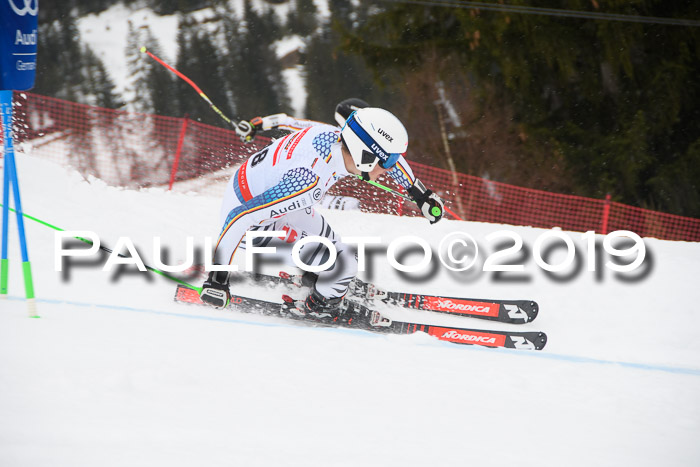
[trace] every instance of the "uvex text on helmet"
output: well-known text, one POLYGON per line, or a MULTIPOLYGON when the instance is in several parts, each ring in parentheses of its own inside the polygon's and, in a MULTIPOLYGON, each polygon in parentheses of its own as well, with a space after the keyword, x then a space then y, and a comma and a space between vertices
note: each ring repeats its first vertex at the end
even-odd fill
POLYGON ((408 136, 404 126, 393 114, 383 109, 368 107, 356 111, 349 117, 341 132, 341 136, 349 150, 357 169, 362 172, 369 172, 378 164, 387 169, 392 168, 399 156, 405 154, 408 143, 408 136))

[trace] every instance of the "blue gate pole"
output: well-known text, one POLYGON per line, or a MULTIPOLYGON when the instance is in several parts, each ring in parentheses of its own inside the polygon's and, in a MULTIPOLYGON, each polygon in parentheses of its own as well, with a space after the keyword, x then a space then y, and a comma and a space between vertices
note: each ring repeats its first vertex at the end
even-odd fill
MULTIPOLYGON (((8 280, 9 268, 8 251, 9 211, 10 173, 10 165, 8 162, 7 150, 3 150, 3 186, 2 201, 3 205, 2 212, 2 238, 0 264, 0 298, 6 298, 8 291, 8 280)), ((0 113, 2 113, 2 120, 3 138, 4 146, 7 146, 5 132, 5 120, 4 116, 6 108, 0 104, 0 113)), ((6 91, 0 91, 3 93, 6 91)))
MULTIPOLYGON (((15 204, 16 217, 19 234, 23 273, 28 310, 30 317, 37 317, 33 282, 31 270, 31 264, 29 260, 19 186, 14 153, 14 149, 12 133, 12 108, 13 92, 5 90, 0 92, 0 108, 2 108, 2 119, 5 150, 5 162, 6 170, 9 170, 10 183, 12 186, 12 192, 15 204)), ((6 203, 3 207, 5 210, 6 203)))
POLYGON ((18 181, 12 136, 13 91, 25 91, 31 89, 34 85, 36 70, 36 62, 38 39, 38 0, 20 2, 0 0, 0 109, 4 146, 2 239, 0 263, 0 297, 7 297, 9 262, 7 249, 8 235, 10 185, 14 185, 13 196, 17 213, 17 223, 20 236, 25 287, 30 317, 37 317, 30 262, 28 258, 18 181))

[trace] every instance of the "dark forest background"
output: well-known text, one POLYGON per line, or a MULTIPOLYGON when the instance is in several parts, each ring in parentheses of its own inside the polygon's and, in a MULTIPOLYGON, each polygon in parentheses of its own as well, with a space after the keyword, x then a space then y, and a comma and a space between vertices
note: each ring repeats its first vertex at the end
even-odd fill
MULTIPOLYGON (((395 112, 407 126, 410 137, 408 159, 501 182, 562 193, 601 198, 609 193, 618 202, 699 218, 700 214, 700 27, 529 15, 431 5, 422 2, 328 0, 331 18, 321 17, 313 0, 244 1, 244 14, 238 18, 228 0, 121 0, 124 5, 151 8, 160 15, 179 14, 177 68, 194 80, 225 114, 242 119, 291 110, 282 69, 300 64, 305 68, 308 94, 304 117, 331 123, 335 104, 346 97, 359 97, 395 112), (304 49, 278 60, 271 46, 275 41, 294 35, 303 38, 304 49), (190 12, 212 7, 215 17, 199 23, 190 12), (292 4, 289 15, 282 19, 272 11, 280 3, 292 4)), ((64 0, 41 3, 37 81, 32 92, 82 103, 193 119, 219 126, 226 126, 189 86, 137 51, 142 44, 158 55, 161 47, 154 33, 147 28, 130 28, 127 53, 136 101, 124 102, 100 59, 80 38, 76 25, 82 15, 101 12, 116 3, 108 0, 64 0)), ((640 0, 512 0, 497 3, 570 10, 700 20, 700 5, 694 1, 640 0)))

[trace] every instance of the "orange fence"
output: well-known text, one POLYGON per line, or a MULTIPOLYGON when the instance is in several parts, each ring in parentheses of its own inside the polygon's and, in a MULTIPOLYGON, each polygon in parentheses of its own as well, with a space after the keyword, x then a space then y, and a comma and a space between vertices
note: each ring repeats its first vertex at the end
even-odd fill
MULTIPOLYGON (((241 162, 270 141, 270 137, 259 136, 253 144, 243 144, 232 130, 210 126, 192 120, 126 112, 83 105, 24 92, 16 92, 14 109, 16 146, 17 150, 73 167, 85 176, 94 176, 112 185, 136 188, 157 186, 178 191, 196 191, 204 195, 220 196, 229 177, 241 162)), ((414 163, 412 167, 417 177, 448 201, 448 208, 465 220, 546 228, 560 227, 564 230, 604 233, 616 230, 630 230, 642 236, 673 240, 700 241, 700 219, 683 217, 634 207, 615 202, 547 192, 519 187, 414 163)), ((344 178, 328 194, 356 198, 361 210, 402 215, 419 215, 413 205, 358 180, 344 178)), ((398 190, 392 180, 384 179, 384 183, 398 190)))

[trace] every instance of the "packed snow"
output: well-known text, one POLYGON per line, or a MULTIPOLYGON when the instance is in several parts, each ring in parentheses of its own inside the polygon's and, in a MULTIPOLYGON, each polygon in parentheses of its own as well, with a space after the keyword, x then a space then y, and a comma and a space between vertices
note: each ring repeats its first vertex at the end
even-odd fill
MULTIPOLYGON (((199 465, 408 466, 429 465, 620 466, 685 466, 700 465, 700 314, 695 306, 700 300, 695 278, 700 267, 700 244, 646 239, 647 257, 639 271, 620 277, 601 264, 596 272, 586 271, 585 244, 578 233, 566 232, 576 243, 583 268, 547 276, 532 260, 532 246, 547 230, 446 220, 432 226, 424 219, 324 209, 324 214, 339 234, 381 236, 382 246, 407 233, 425 239, 436 252, 441 239, 453 232, 467 232, 478 241, 482 256, 471 272, 456 274, 434 259, 428 271, 405 278, 392 269, 381 249, 370 256, 365 277, 385 288, 474 297, 532 298, 542 307, 535 322, 512 328, 546 331, 550 340, 543 351, 497 349, 444 343, 426 335, 386 336, 356 330, 302 327, 284 320, 173 302, 175 283, 155 274, 138 272, 135 267, 104 272, 105 256, 71 260, 60 273, 55 268, 55 230, 27 218, 26 227, 40 319, 27 317, 14 215, 10 227, 10 297, 0 303, 0 466, 184 466, 199 465), (495 249, 485 236, 503 229, 522 236, 528 255, 510 255, 503 262, 525 264, 523 273, 482 273, 483 259, 495 249)), ((98 180, 85 180, 72 170, 20 153, 17 158, 24 212, 62 229, 95 232, 107 248, 128 236, 146 263, 153 264, 153 238, 158 235, 169 248, 172 265, 183 261, 186 237, 193 236, 197 244, 218 234, 219 199, 154 189, 138 191, 110 187, 98 180)), ((462 327, 500 329, 510 325, 417 312, 410 315, 429 322, 458 322, 462 327)), ((243 286, 235 292, 259 296, 261 290, 243 286)), ((402 259, 408 264, 421 259, 414 251, 402 259)), ((558 250, 548 260, 554 265, 564 254, 558 250)))
MULTIPOLYGON (((533 323, 517 326, 421 312, 394 311, 393 318, 487 329, 544 330, 550 338, 544 351, 525 351, 454 345, 419 333, 410 336, 380 335, 357 330, 303 327, 281 319, 174 303, 175 282, 131 267, 103 271, 106 254, 65 262, 61 273, 56 270, 56 230, 26 218, 25 222, 40 319, 29 319, 25 300, 15 217, 10 222, 10 295, 0 306, 0 466, 135 466, 423 466, 427 465, 618 466, 700 466, 700 320, 700 290, 694 285, 700 265, 700 244, 646 239, 647 256, 638 271, 621 275, 606 268, 601 235, 596 239, 600 258, 593 272, 587 270, 587 243, 578 232, 562 232, 576 243, 576 267, 549 275, 534 263, 533 246, 548 230, 447 220, 431 226, 426 220, 330 209, 321 211, 341 236, 380 236, 383 244, 368 257, 369 268, 360 275, 386 289, 483 298, 530 298, 540 303, 540 315, 533 323), (456 232, 470 233, 480 247, 480 259, 468 272, 454 273, 434 258, 425 271, 405 276, 390 267, 384 251, 393 240, 408 234, 423 238, 437 253, 441 240, 456 232), (485 258, 504 248, 487 238, 498 231, 510 231, 524 239, 524 248, 499 262, 524 265, 524 271, 502 274, 482 271, 485 258)), ((31 155, 31 145, 17 159, 25 213, 63 230, 95 232, 104 246, 112 249, 124 237, 130 238, 146 265, 154 262, 154 237, 161 237, 173 265, 184 261, 187 236, 201 248, 205 238, 219 235, 219 199, 193 194, 202 181, 184 182, 173 192, 157 189, 136 191, 112 187, 31 155)), ((130 20, 135 28, 148 24, 163 48, 164 59, 175 64, 177 15, 158 17, 149 10, 117 4, 104 12, 79 20, 80 36, 103 60, 120 93, 127 91, 126 34, 130 20)), ((285 69, 295 116, 303 117, 303 68, 285 69)), ((237 286, 235 293, 272 298, 268 290, 237 286)), ((280 54, 297 45, 298 38, 287 38, 276 45, 280 54)), ((557 248, 547 260, 553 265, 563 260, 564 251, 557 248)), ((408 264, 421 260, 413 250, 402 259, 408 264)), ((321 15, 328 16, 327 1, 316 1, 321 15)), ((281 266, 271 262, 265 268, 275 273, 281 266)), ((240 14, 242 2, 232 2, 240 14)))

